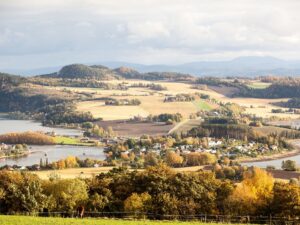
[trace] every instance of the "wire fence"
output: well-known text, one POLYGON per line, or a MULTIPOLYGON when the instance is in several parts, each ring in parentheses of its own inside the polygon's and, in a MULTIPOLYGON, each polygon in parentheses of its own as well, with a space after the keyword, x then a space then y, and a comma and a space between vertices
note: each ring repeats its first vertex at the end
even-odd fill
POLYGON ((248 224, 259 224, 282 225, 300 225, 300 215, 296 217, 286 217, 264 216, 242 216, 220 215, 197 214, 193 215, 174 215, 156 214, 136 212, 92 212, 86 211, 82 213, 75 211, 69 212, 41 212, 33 214, 24 212, 17 215, 28 215, 42 217, 60 217, 67 218, 65 217, 82 218, 110 218, 132 220, 171 220, 190 221, 194 221, 208 223, 217 223, 248 224))

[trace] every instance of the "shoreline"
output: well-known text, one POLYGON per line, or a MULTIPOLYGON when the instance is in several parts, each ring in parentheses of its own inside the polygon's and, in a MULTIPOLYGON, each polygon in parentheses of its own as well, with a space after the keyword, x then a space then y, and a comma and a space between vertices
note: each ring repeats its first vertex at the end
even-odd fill
POLYGON ((234 160, 237 162, 242 163, 259 162, 269 161, 281 159, 287 158, 295 156, 300 155, 300 140, 298 139, 294 139, 296 140, 291 140, 291 143, 294 149, 290 151, 286 151, 281 153, 279 153, 272 155, 265 156, 261 156, 257 158, 248 158, 234 160), (292 143, 294 142, 298 142, 298 144, 292 143))
POLYGON ((30 151, 22 154, 15 155, 5 156, 0 157, 0 160, 10 158, 18 158, 27 156, 37 151, 32 151, 28 150, 30 151))

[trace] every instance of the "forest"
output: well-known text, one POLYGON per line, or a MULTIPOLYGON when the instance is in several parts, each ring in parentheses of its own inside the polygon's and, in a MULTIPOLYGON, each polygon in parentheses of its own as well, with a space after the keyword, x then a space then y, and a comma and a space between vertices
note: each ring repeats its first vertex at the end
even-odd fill
MULTIPOLYGON (((79 206, 85 206, 86 213, 99 212, 99 216, 120 217, 127 215, 131 215, 136 218, 140 216, 152 219, 182 219, 199 215, 256 216, 268 216, 287 218, 295 218, 299 215, 300 193, 300 186, 294 182, 287 183, 276 181, 266 171, 256 168, 251 168, 244 172, 242 181, 238 185, 229 180, 216 178, 214 173, 201 171, 192 173, 176 172, 165 165, 161 164, 155 167, 149 167, 144 171, 129 171, 124 168, 116 168, 107 173, 103 173, 91 179, 60 179, 54 175, 50 180, 41 180, 34 174, 5 171, 0 171, 0 212, 12 214, 25 213, 32 214, 51 215, 51 212, 60 212, 65 216, 70 215, 79 206)), ((255 222, 255 219, 247 222, 255 222)))

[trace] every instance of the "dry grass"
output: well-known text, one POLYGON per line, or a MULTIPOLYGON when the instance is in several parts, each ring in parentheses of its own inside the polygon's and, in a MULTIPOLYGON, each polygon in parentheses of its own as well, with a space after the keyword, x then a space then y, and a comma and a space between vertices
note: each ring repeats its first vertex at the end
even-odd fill
POLYGON ((272 102, 286 101, 288 99, 268 99, 246 98, 231 98, 226 96, 231 90, 214 90, 210 89, 206 90, 200 90, 192 89, 190 84, 172 82, 133 80, 111 80, 103 82, 116 84, 125 82, 129 85, 136 83, 141 83, 145 84, 150 83, 160 84, 168 89, 164 91, 155 91, 145 88, 130 88, 127 90, 104 90, 97 88, 45 87, 45 89, 55 89, 59 90, 66 89, 75 92, 84 92, 93 93, 95 97, 132 98, 136 98, 141 100, 142 104, 138 106, 104 106, 104 101, 84 102, 78 103, 78 109, 82 111, 90 111, 95 117, 101 117, 106 120, 127 119, 140 115, 141 116, 146 116, 150 114, 156 115, 163 113, 181 113, 186 119, 191 114, 196 112, 200 109, 192 102, 172 102, 164 103, 163 101, 166 95, 174 95, 182 93, 198 93, 207 94, 211 97, 225 103, 228 102, 235 103, 246 107, 246 113, 255 114, 260 117, 267 117, 276 116, 282 118, 298 118, 297 115, 281 113, 275 114, 270 111, 279 107, 272 105, 272 102))
POLYGON ((144 134, 147 135, 151 135, 155 136, 160 135, 165 135, 175 126, 173 125, 166 125, 165 123, 147 122, 137 122, 121 120, 114 120, 112 121, 101 121, 97 122, 98 125, 104 128, 112 127, 114 131, 118 134, 117 135, 129 137, 139 137, 144 134))
POLYGON ((202 122, 200 118, 198 119, 196 119, 186 120, 182 122, 177 125, 169 132, 170 134, 175 133, 185 133, 195 127, 199 127, 201 123, 202 122))
POLYGON ((104 101, 89 101, 79 102, 77 105, 78 110, 83 111, 89 111, 96 117, 100 117, 106 120, 131 119, 135 116, 140 116, 145 117, 151 114, 156 115, 164 113, 169 113, 173 114, 176 113, 180 113, 186 118, 192 113, 196 113, 199 107, 192 102, 164 102, 164 96, 158 95, 153 95, 151 96, 128 96, 122 97, 118 96, 114 96, 115 99, 131 99, 135 98, 140 100, 141 104, 138 106, 108 106, 104 104, 104 101))
POLYGON ((149 112, 145 111, 142 107, 138 106, 108 106, 104 104, 104 101, 82 101, 84 102, 79 102, 77 105, 77 109, 80 111, 89 111, 97 118, 102 118, 105 120, 111 120, 128 119, 132 118, 135 116, 140 116, 145 117, 149 115, 149 112))
POLYGON ((59 170, 51 170, 41 171, 37 171, 31 172, 37 175, 42 179, 49 179, 49 177, 56 175, 63 179, 75 178, 79 177, 84 178, 89 178, 103 172, 107 172, 113 168, 114 167, 101 167, 97 168, 75 168, 59 170))
MULTIPOLYGON (((100 173, 105 173, 114 168, 112 167, 101 167, 97 168, 73 168, 71 169, 55 170, 39 171, 29 172, 37 175, 42 179, 49 179, 50 176, 57 175, 62 179, 79 178, 77 177, 84 178, 90 178, 99 174, 100 173)), ((174 171, 179 172, 192 172, 197 171, 204 168, 203 166, 196 166, 192 167, 173 168, 174 171)), ((139 171, 143 171, 143 169, 139 169, 139 171)))
POLYGON ((290 131, 290 129, 284 128, 273 126, 264 126, 262 127, 254 127, 253 129, 258 132, 262 134, 263 135, 268 135, 272 133, 278 133, 278 134, 284 131, 290 131))

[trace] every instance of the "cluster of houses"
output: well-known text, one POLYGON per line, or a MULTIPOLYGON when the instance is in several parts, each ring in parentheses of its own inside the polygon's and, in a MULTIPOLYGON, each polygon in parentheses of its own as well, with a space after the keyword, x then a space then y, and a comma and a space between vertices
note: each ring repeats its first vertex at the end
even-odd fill
MULTIPOLYGON (((223 140, 213 139, 209 138, 207 147, 202 146, 188 145, 190 144, 179 145, 172 149, 179 154, 184 155, 194 152, 204 153, 217 154, 220 156, 234 157, 241 156, 248 156, 253 157, 257 155, 262 154, 273 151, 273 152, 278 150, 278 146, 275 145, 269 146, 259 143, 253 141, 248 143, 242 143, 234 139, 231 140, 225 144, 223 140)), ((142 147, 139 150, 140 155, 150 151, 155 153, 159 155, 164 152, 167 148, 165 144, 161 143, 154 143, 150 148, 142 147)), ((129 154, 133 149, 128 150, 123 152, 125 154, 129 154)))
POLYGON ((4 151, 10 149, 11 147, 11 145, 6 145, 8 144, 1 143, 0 146, 0 151, 4 151))
POLYGON ((23 155, 27 153, 28 153, 29 150, 28 150, 27 146, 19 145, 8 145, 4 143, 1 143, 0 146, 0 159, 3 158, 13 156, 23 155))
POLYGON ((14 154, 23 152, 24 150, 28 150, 27 147, 22 145, 20 149, 20 145, 10 145, 3 143, 1 143, 0 146, 0 157, 3 156, 1 157, 5 156, 9 156, 10 154, 14 154))

